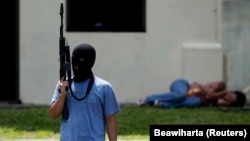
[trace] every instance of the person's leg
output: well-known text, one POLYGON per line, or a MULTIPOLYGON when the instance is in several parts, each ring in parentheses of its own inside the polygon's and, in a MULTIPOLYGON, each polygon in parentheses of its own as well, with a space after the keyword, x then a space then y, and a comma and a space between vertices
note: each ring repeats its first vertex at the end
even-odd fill
POLYGON ((189 90, 189 85, 190 85, 188 81, 184 79, 178 79, 176 80, 172 83, 170 87, 170 91, 171 91, 168 96, 168 99, 159 99, 160 101, 173 102, 178 102, 184 100, 186 98, 188 90, 189 90))
POLYGON ((201 105, 201 102, 199 98, 195 96, 190 96, 192 97, 188 97, 184 100, 179 102, 165 102, 159 101, 156 103, 154 104, 157 106, 165 108, 170 108, 185 107, 197 107, 201 105))
POLYGON ((154 102, 157 100, 167 99, 168 97, 168 93, 163 93, 161 94, 153 94, 149 96, 147 96, 144 100, 144 104, 150 105, 154 105, 154 102))
POLYGON ((190 85, 188 81, 189 80, 183 79, 176 79, 170 86, 170 91, 172 91, 177 92, 183 95, 185 94, 186 96, 186 92, 188 91, 190 85))
POLYGON ((155 94, 148 96, 143 100, 144 104, 150 105, 154 105, 155 101, 165 102, 169 102, 173 103, 174 102, 178 102, 185 99, 186 95, 187 92, 189 88, 189 84, 187 80, 183 79, 177 79, 171 84, 170 89, 171 91, 169 93, 155 94))

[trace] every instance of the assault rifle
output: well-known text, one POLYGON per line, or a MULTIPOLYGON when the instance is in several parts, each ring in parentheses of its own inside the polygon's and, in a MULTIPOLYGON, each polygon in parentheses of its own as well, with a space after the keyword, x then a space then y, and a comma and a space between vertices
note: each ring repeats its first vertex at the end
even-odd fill
MULTIPOLYGON (((69 83, 69 86, 71 86, 71 69, 70 52, 70 48, 68 44, 66 44, 66 40, 63 34, 63 14, 64 12, 63 3, 61 3, 60 8, 60 13, 59 13, 61 17, 60 33, 59 42, 59 47, 60 65, 60 81, 64 76, 64 80, 66 80, 67 79, 69 83)), ((66 98, 63 111, 62 116, 63 118, 67 119, 68 117, 67 100, 66 98)), ((68 88, 65 89, 68 90, 68 88)))
POLYGON ((69 81, 71 77, 71 70, 70 53, 70 48, 68 44, 66 44, 66 40, 63 34, 63 15, 64 11, 63 7, 63 3, 61 3, 60 10, 61 22, 60 29, 59 46, 60 65, 60 80, 63 76, 64 77, 64 81, 67 77, 69 81))

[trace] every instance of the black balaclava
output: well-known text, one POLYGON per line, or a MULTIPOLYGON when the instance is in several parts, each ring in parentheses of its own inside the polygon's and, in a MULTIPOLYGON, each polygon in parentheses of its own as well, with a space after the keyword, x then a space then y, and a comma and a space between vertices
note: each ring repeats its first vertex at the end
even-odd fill
POLYGON ((72 65, 74 76, 74 78, 73 78, 75 82, 80 82, 84 81, 89 78, 93 75, 92 72, 92 68, 95 62, 96 54, 94 47, 91 46, 91 45, 84 43, 82 44, 80 44, 75 47, 72 53, 72 65))

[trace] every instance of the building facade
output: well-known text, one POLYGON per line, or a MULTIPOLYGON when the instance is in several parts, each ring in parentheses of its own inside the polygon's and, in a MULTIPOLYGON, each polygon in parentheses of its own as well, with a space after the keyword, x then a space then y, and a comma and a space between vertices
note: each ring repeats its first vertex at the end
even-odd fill
MULTIPOLYGON (((175 79, 183 77, 193 81, 206 82, 221 79, 227 80, 229 88, 236 89, 241 89, 250 83, 250 77, 249 72, 250 68, 249 55, 250 20, 250 1, 244 0, 145 0, 145 11, 143 21, 145 30, 138 32, 120 32, 108 31, 104 32, 96 31, 67 31, 67 14, 65 14, 64 27, 64 34, 70 46, 71 51, 78 43, 87 43, 91 44, 96 48, 97 54, 96 62, 93 69, 94 73, 112 83, 118 99, 122 103, 134 103, 137 99, 153 93, 159 93, 168 91, 170 83, 175 79)), ((60 3, 64 3, 65 9, 67 13, 67 5, 66 1, 54 0, 21 0, 19 3, 19 67, 18 92, 19 98, 23 103, 32 104, 49 104, 56 84, 59 79, 59 37, 60 17, 59 13, 60 3)), ((94 12, 89 12, 90 16, 94 12)))

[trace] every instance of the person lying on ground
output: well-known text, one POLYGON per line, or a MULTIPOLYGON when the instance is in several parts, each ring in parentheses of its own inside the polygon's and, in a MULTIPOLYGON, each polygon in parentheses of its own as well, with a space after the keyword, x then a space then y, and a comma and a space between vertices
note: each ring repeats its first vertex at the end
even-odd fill
POLYGON ((156 106, 166 108, 190 107, 209 106, 213 106, 242 107, 245 105, 246 99, 246 94, 243 92, 239 90, 228 90, 226 89, 226 85, 224 81, 215 81, 204 84, 199 83, 195 82, 191 83, 188 80, 180 78, 182 79, 177 79, 172 82, 170 86, 170 91, 165 93, 157 94, 153 94, 146 97, 138 100, 137 103, 140 106, 148 105, 152 106, 156 106))

